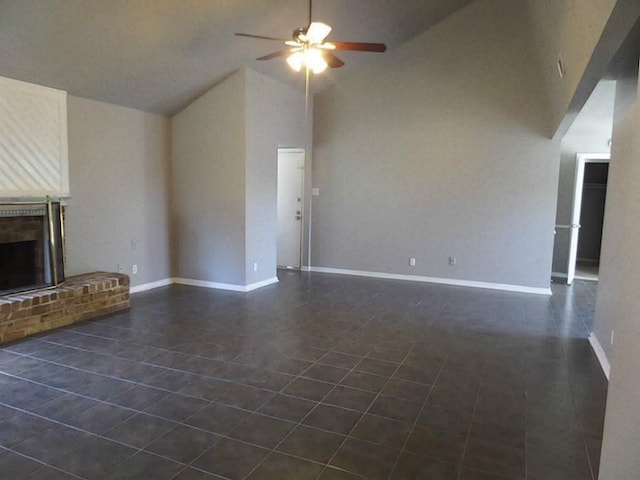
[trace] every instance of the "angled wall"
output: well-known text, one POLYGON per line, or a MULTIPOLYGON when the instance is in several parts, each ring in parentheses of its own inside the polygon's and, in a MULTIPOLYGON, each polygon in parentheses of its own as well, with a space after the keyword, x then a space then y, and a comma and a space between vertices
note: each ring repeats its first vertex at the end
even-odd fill
POLYGON ((276 235, 277 147, 305 147, 304 95, 255 71, 244 69, 235 73, 172 118, 173 148, 172 170, 173 174, 174 276, 183 280, 216 284, 224 288, 240 289, 274 280, 276 276, 276 235), (254 272, 254 262, 259 267, 254 272))
POLYGON ((173 255, 173 275, 180 278, 245 286, 245 73, 239 70, 172 118, 173 255))

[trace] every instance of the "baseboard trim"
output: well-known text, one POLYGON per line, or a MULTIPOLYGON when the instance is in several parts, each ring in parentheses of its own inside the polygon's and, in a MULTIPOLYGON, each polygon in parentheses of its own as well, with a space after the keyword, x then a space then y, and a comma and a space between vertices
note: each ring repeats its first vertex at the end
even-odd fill
POLYGON ((150 290, 170 285, 174 283, 172 278, 166 278, 160 280, 130 287, 130 294, 133 294, 150 290))
POLYGON ((474 281, 413 275, 394 274, 379 272, 352 270, 313 266, 308 268, 313 272, 368 277, 375 278, 399 280, 417 282, 476 288, 506 291, 521 293, 544 295, 552 295, 551 289, 547 288, 529 287, 517 285, 474 281))
POLYGON ((609 380, 610 374, 610 364, 606 354, 601 344, 593 332, 589 336, 588 340, 595 354, 599 361, 607 380, 609 380))
POLYGON ((278 282, 278 278, 274 277, 258 282, 246 285, 231 284, 207 281, 190 279, 178 277, 173 278, 174 283, 184 285, 200 287, 214 289, 218 289, 230 291, 242 292, 246 293, 278 282))
POLYGON ((566 273, 558 272, 552 272, 551 275, 552 277, 563 278, 568 278, 568 276, 566 273))
POLYGON ((301 269, 301 271, 305 272, 309 272, 311 271, 311 267, 307 266, 302 266, 301 269))

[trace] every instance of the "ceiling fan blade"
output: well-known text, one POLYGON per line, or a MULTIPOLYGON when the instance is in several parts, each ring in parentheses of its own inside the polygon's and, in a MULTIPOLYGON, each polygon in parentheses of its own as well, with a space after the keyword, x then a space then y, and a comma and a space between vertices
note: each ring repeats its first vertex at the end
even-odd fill
POLYGON ((283 56, 287 55, 291 50, 289 49, 285 49, 257 58, 257 60, 269 60, 283 56))
POLYGON ((288 39, 283 39, 271 37, 257 35, 242 33, 236 33, 233 35, 239 36, 258 39, 268 40, 285 42, 288 39))
POLYGON ((327 63, 327 65, 331 68, 338 68, 344 66, 345 64, 344 62, 330 52, 324 51, 323 53, 323 57, 327 63))
POLYGON ((387 48, 385 44, 379 43, 373 43, 351 42, 342 42, 332 41, 328 43, 335 45, 335 50, 349 50, 356 51, 375 52, 380 53, 385 52, 387 48))
POLYGON ((323 23, 319 22, 312 22, 309 26, 305 34, 305 40, 310 43, 314 44, 318 44, 322 43, 327 36, 328 36, 332 29, 331 27, 323 23))

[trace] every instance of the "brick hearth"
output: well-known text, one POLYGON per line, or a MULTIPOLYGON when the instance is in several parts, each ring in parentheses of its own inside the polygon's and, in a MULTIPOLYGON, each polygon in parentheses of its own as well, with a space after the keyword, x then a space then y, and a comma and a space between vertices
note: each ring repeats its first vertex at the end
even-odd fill
POLYGON ((34 334, 86 320, 117 311, 130 308, 129 289, 130 281, 128 275, 113 273, 97 272, 68 278, 65 283, 55 288, 0 297, 0 344, 20 339, 34 334))

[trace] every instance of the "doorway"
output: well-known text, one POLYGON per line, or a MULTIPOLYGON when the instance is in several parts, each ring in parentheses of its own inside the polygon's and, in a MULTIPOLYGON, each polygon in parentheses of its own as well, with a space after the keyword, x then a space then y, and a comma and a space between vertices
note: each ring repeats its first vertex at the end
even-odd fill
POLYGON ((609 160, 611 154, 577 154, 576 159, 576 167, 573 202, 572 208, 567 283, 571 284, 575 278, 590 280, 597 280, 601 244, 609 160))
POLYGON ((277 264, 279 268, 287 268, 300 269, 302 254, 302 232, 303 190, 305 159, 305 150, 294 148, 279 148, 278 152, 277 173, 277 264))

